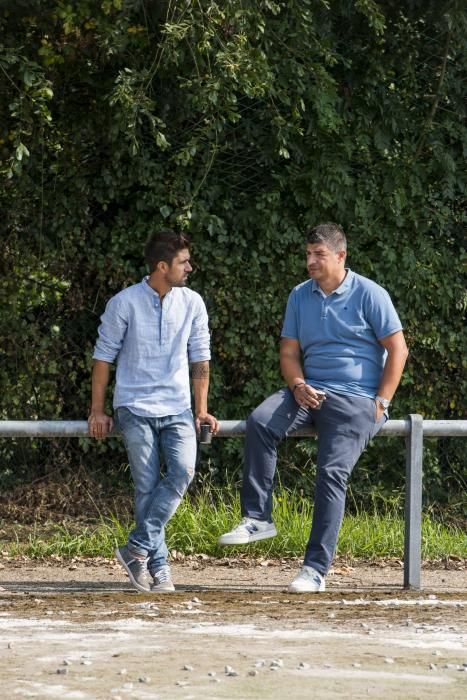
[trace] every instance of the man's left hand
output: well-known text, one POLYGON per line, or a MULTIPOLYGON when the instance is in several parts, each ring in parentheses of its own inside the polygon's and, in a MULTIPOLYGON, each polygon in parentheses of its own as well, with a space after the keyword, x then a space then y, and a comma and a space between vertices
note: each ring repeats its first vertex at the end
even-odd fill
POLYGON ((218 420, 212 415, 208 413, 202 413, 196 415, 195 421, 195 425, 197 433, 199 433, 201 424, 209 424, 210 430, 214 435, 218 431, 219 427, 218 420))
POLYGON ((376 423, 380 422, 382 418, 385 411, 384 407, 378 402, 380 401, 375 401, 376 412, 375 415, 375 421, 376 423))

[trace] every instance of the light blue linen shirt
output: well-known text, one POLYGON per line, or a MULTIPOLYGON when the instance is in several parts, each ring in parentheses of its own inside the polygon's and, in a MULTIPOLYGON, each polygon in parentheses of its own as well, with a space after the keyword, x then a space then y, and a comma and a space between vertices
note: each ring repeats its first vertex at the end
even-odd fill
POLYGON ((378 341, 402 329, 401 322, 386 290, 371 280, 349 270, 341 285, 329 295, 325 295, 316 280, 308 280, 293 289, 288 300, 281 337, 299 340, 303 355, 304 375, 307 383, 314 387, 337 392, 374 398, 377 392, 385 362, 387 353, 378 341))
POLYGON ((210 340, 206 307, 200 295, 185 287, 174 287, 166 294, 161 305, 159 294, 149 286, 147 276, 142 281, 123 290, 110 299, 102 316, 93 358, 110 363, 117 362, 116 385, 113 400, 114 409, 124 405, 137 415, 149 417, 160 417, 180 414, 191 406, 189 371, 190 363, 210 360, 210 340))

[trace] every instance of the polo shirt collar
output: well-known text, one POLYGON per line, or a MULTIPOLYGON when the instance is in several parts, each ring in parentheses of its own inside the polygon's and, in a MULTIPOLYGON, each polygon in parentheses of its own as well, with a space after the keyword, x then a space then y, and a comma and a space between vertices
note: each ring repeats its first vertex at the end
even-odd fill
MULTIPOLYGON (((347 274, 343 281, 338 288, 333 291, 332 294, 336 294, 341 295, 348 291, 351 285, 353 280, 354 274, 350 269, 351 268, 346 268, 347 274)), ((322 291, 317 280, 311 280, 312 284, 312 292, 317 292, 322 293, 322 291)))

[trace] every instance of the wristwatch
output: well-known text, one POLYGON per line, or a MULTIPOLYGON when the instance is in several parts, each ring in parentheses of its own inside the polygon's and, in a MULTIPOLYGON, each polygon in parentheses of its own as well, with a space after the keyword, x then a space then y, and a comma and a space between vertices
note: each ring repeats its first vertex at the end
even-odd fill
POLYGON ((375 401, 379 403, 384 410, 386 410, 388 409, 391 401, 381 396, 377 395, 375 398, 375 401))

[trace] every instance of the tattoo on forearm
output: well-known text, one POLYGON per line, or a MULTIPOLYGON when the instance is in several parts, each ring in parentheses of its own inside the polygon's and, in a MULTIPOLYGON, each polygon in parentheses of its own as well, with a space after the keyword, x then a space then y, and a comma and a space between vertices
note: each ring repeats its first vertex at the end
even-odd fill
POLYGON ((192 379, 201 379, 209 377, 209 362, 201 362, 199 363, 193 363, 191 371, 192 379))

